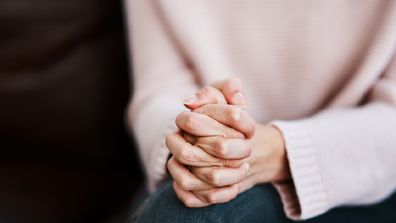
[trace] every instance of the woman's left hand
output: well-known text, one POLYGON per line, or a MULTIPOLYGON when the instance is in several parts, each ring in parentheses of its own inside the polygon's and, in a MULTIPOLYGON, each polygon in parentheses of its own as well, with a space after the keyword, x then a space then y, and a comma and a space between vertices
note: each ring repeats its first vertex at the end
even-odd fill
MULTIPOLYGON (((238 140, 239 146, 243 147, 247 147, 251 149, 251 154, 245 161, 250 167, 247 172, 247 176, 239 183, 237 193, 240 193, 258 184, 285 180, 289 178, 290 174, 284 146, 283 138, 279 130, 275 127, 271 125, 263 125, 255 123, 254 133, 252 137, 238 140)), ((239 117, 234 123, 238 122, 240 126, 248 126, 252 120, 245 111, 240 108, 233 105, 208 104, 193 110, 193 112, 204 114, 224 124, 228 124, 230 119, 228 114, 234 114, 234 118, 239 117)), ((209 204, 220 203, 233 199, 236 195, 235 192, 236 190, 234 185, 229 185, 225 187, 223 193, 220 186, 213 189, 206 190, 192 191, 197 197, 209 204)), ((191 172, 201 179, 210 184, 215 185, 219 185, 220 177, 216 177, 216 170, 220 167, 190 167, 191 172)), ((211 142, 216 139, 210 138, 211 139, 197 137, 195 140, 195 145, 206 150, 211 147, 211 142)), ((237 176, 228 176, 231 178, 237 178, 237 176)), ((224 175, 222 181, 226 181, 224 175)))
MULTIPOLYGON (((216 165, 208 165, 204 163, 197 165, 187 163, 177 157, 181 150, 180 143, 169 143, 168 148, 174 155, 168 163, 168 168, 174 179, 174 189, 181 201, 190 207, 201 207, 213 204, 226 202, 234 198, 240 193, 252 187, 257 184, 284 180, 290 178, 289 169, 282 135, 276 127, 269 125, 262 125, 254 121, 241 106, 227 105, 224 98, 232 98, 226 91, 214 90, 214 88, 207 88, 199 93, 198 101, 191 107, 192 111, 179 115, 176 121, 181 129, 191 134, 184 134, 185 140, 208 154, 207 157, 212 157, 209 162, 216 162, 216 165), (209 137, 194 136, 194 133, 214 132, 213 127, 213 121, 221 123, 241 133, 246 137, 231 138, 217 135, 209 137), (200 120, 200 125, 192 125, 183 129, 183 123, 187 123, 196 113, 209 117, 200 120), (204 103, 216 100, 217 104, 204 103), (242 167, 248 167, 245 172, 242 167), (223 164, 217 165, 220 160, 223 164), (238 168, 234 165, 242 165, 238 168), (246 158, 241 160, 241 156, 246 158)), ((229 92, 235 93, 231 86, 238 86, 233 79, 223 86, 228 87, 229 92)), ((183 154, 187 157, 190 150, 184 149, 183 154)))

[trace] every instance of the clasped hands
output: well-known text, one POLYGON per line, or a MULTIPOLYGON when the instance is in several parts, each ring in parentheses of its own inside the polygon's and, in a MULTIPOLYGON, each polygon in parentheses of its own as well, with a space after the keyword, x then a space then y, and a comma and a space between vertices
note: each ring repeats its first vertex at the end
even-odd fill
POLYGON ((240 193, 258 184, 289 179, 290 175, 283 138, 279 130, 271 125, 257 123, 245 110, 246 106, 240 78, 231 78, 203 88, 193 96, 185 100, 185 106, 191 110, 179 114, 176 119, 176 123, 180 130, 166 136, 166 145, 172 155, 167 164, 168 171, 173 178, 173 187, 178 198, 188 207, 202 207, 214 204, 227 202, 233 199, 240 193))

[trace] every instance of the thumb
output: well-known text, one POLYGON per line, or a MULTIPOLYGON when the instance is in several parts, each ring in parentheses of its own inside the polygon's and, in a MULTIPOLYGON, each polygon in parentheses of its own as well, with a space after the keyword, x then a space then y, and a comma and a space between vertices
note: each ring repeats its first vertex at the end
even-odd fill
POLYGON ((228 104, 233 105, 238 105, 244 107, 246 107, 246 103, 245 98, 243 92, 243 88, 241 80, 237 77, 233 77, 222 81, 216 82, 216 83, 212 85, 217 89, 221 91, 226 99, 228 104))
POLYGON ((191 109, 195 109, 203 105, 210 104, 227 104, 227 102, 222 92, 219 90, 211 86, 207 86, 203 88, 197 93, 184 100, 184 104, 187 108, 191 109))
POLYGON ((215 83, 211 86, 207 86, 203 88, 197 93, 191 96, 184 101, 185 106, 190 109, 194 109, 198 108, 203 105, 210 104, 224 104, 237 105, 242 107, 246 107, 246 103, 242 88, 242 84, 241 80, 237 77, 233 77, 225 80, 219 81, 215 83))

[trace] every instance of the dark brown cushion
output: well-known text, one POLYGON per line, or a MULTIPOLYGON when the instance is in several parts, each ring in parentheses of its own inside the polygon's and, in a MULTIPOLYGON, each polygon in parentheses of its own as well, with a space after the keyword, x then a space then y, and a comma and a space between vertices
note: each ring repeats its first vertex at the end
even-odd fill
POLYGON ((121 1, 107 0, 0 0, 0 183, 0 219, 27 219, 32 222, 77 222, 76 219, 99 218, 107 213, 111 215, 116 206, 126 202, 124 199, 133 194, 133 188, 140 182, 141 176, 136 157, 124 127, 124 111, 129 95, 129 84, 127 58, 121 1))

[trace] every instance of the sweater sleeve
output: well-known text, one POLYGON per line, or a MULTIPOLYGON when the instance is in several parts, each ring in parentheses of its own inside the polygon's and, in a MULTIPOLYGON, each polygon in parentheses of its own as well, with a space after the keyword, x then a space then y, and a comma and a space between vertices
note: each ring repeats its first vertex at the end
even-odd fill
POLYGON ((154 1, 142 0, 126 0, 126 7, 128 18, 129 30, 133 63, 134 95, 127 112, 128 124, 132 129, 135 135, 139 149, 139 151, 148 182, 150 191, 154 191, 159 182, 166 176, 166 162, 169 154, 165 144, 165 136, 169 133, 177 129, 174 123, 175 118, 177 114, 184 110, 182 104, 182 100, 191 94, 195 93, 198 89, 194 78, 165 25, 158 8, 154 5, 154 1))
POLYGON ((283 134, 293 181, 274 184, 280 194, 286 214, 293 219, 305 219, 319 215, 334 207, 369 204, 381 201, 391 194, 396 188, 396 59, 390 67, 382 78, 376 82, 369 93, 369 102, 365 105, 353 108, 337 108, 325 110, 307 119, 287 121, 276 121, 272 123, 279 128, 283 134))

